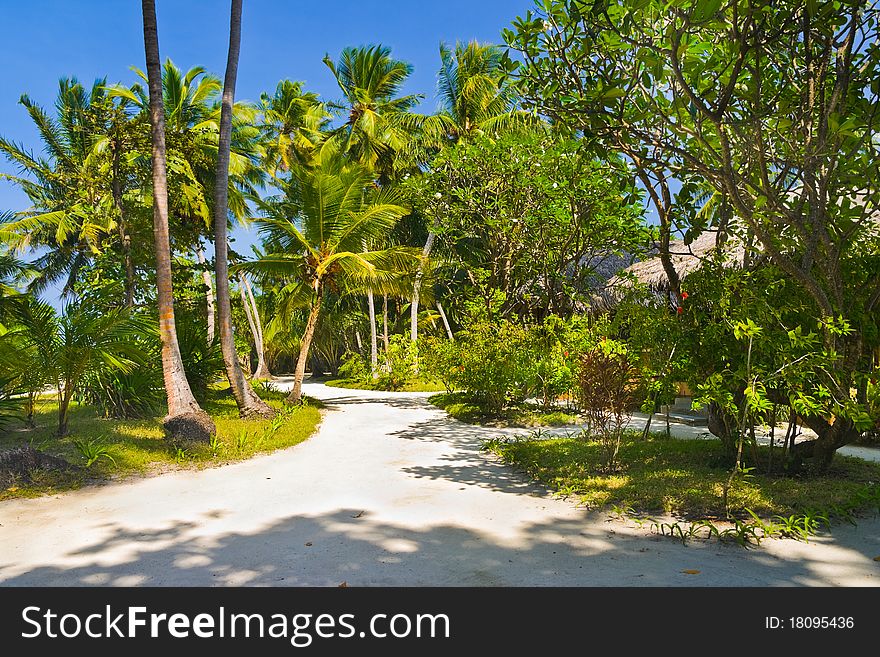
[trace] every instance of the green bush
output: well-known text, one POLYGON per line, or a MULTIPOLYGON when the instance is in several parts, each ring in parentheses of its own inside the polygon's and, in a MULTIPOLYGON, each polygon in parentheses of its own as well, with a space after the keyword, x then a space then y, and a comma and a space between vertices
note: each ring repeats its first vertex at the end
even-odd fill
POLYGON ((444 387, 447 393, 452 393, 455 389, 455 378, 459 365, 459 348, 456 342, 435 336, 426 336, 419 339, 419 364, 421 373, 427 378, 440 382, 444 387))
POLYGON ((455 388, 465 391, 486 413, 499 413, 508 403, 522 403, 534 388, 535 376, 535 357, 532 337, 527 329, 504 319, 495 321, 480 321, 470 325, 466 330, 462 331, 456 343, 457 369, 453 369, 451 381, 455 388))
POLYGON ((357 353, 348 351, 343 357, 341 365, 338 370, 338 376, 343 379, 348 379, 356 381, 365 381, 371 378, 369 362, 363 356, 357 353))
POLYGON ((416 347, 406 335, 392 335, 389 339, 389 352, 380 351, 379 364, 379 375, 374 387, 383 390, 398 390, 404 387, 406 383, 415 377, 415 372, 417 353, 416 347))
POLYGON ((193 394, 197 401, 201 404, 205 402, 209 387, 224 375, 225 366, 219 341, 216 337, 210 344, 206 342, 206 334, 202 326, 191 318, 184 315, 177 323, 177 332, 180 351, 186 376, 193 394))

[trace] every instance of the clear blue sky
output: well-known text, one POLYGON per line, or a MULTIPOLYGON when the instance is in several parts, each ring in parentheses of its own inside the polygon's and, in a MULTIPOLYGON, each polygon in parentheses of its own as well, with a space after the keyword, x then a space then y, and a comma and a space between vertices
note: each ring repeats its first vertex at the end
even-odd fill
MULTIPOLYGON (((331 73, 321 61, 326 53, 335 58, 344 47, 380 43, 391 47, 393 56, 411 63, 415 69, 404 92, 425 94, 421 112, 434 111, 439 42, 471 39, 501 43, 500 31, 532 6, 532 0, 333 0, 313 2, 290 0, 244 0, 241 53, 236 99, 257 100, 262 91, 272 91, 282 78, 300 80, 326 100, 340 97, 331 73)), ((110 82, 132 83, 136 79, 129 66, 144 67, 141 3, 135 0, 0 0, 0 16, 4 25, 3 64, 0 74, 0 135, 33 149, 40 149, 38 135, 18 100, 23 92, 48 109, 52 106, 60 76, 75 76, 86 84, 105 75, 110 82)), ((228 42, 229 0, 156 0, 161 58, 171 57, 182 70, 198 65, 223 78, 228 42)), ((6 181, 0 181, 0 210, 19 210, 29 205, 25 196, 6 181)), ((237 246, 241 251, 251 237, 239 234, 237 246)), ((14 171, 5 160, 0 160, 0 172, 14 171)))

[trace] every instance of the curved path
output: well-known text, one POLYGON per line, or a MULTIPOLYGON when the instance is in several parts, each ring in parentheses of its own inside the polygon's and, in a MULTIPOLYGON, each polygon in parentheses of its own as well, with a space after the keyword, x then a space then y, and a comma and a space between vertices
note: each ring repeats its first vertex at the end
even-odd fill
POLYGON ((300 585, 499 586, 880 586, 880 519, 875 515, 807 543, 775 539, 749 550, 715 541, 696 541, 685 545, 553 498, 479 451, 479 439, 494 431, 458 423, 427 403, 425 393, 388 393, 347 390, 306 383, 305 394, 323 399, 330 407, 316 436, 296 447, 221 468, 173 473, 30 500, 0 502, 0 585, 300 585))

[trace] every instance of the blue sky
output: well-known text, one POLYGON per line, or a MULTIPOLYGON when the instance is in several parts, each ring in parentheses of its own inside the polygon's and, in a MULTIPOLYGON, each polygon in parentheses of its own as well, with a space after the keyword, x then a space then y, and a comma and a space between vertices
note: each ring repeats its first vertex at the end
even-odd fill
MULTIPOLYGON (((391 47, 393 56, 411 63, 415 69, 404 92, 424 94, 423 113, 436 109, 435 90, 439 43, 475 39, 486 42, 501 42, 500 31, 532 6, 532 0, 381 0, 330 0, 323 2, 301 2, 293 0, 244 0, 241 53, 236 99, 258 100, 261 91, 272 91, 280 79, 304 80, 306 87, 327 99, 339 98, 338 88, 322 60, 326 53, 335 58, 344 47, 380 43, 391 47)), ((144 67, 141 3, 136 0, 0 0, 0 13, 4 26, 3 66, 0 70, 0 135, 33 149, 40 149, 37 133, 18 100, 23 92, 45 107, 52 106, 60 76, 74 76, 87 83, 105 75, 109 81, 130 84, 136 80, 129 66, 144 67)), ((198 65, 223 78, 228 42, 229 0, 157 0, 161 58, 171 57, 182 70, 198 65)), ((0 210, 20 210, 28 205, 26 197, 8 182, 0 180, 0 210)), ((239 233, 237 246, 240 250, 252 237, 239 233)), ((0 171, 14 172, 6 160, 1 160, 0 171)))

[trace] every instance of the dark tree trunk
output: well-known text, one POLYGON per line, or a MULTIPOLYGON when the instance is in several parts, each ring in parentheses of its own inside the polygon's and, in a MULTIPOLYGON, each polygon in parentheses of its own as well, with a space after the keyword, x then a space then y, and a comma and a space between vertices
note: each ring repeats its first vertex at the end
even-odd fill
POLYGON ((153 223, 156 258, 157 300, 162 351, 163 375, 168 405, 168 414, 163 421, 166 438, 172 441, 182 440, 208 442, 216 432, 215 424, 196 402, 186 377, 177 339, 173 302, 170 243, 168 217, 165 129, 162 82, 155 5, 154 0, 142 0, 146 65, 148 78, 152 147, 153 223))
POLYGON ((245 376, 236 353, 232 324, 228 264, 227 223, 229 171, 234 90, 236 82, 240 47, 242 0, 232 0, 228 57, 222 97, 214 201, 215 267, 217 309, 220 339, 227 376, 241 417, 273 417, 274 411, 253 390, 245 376))

